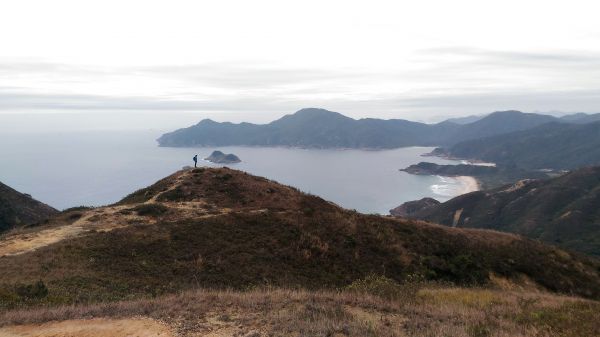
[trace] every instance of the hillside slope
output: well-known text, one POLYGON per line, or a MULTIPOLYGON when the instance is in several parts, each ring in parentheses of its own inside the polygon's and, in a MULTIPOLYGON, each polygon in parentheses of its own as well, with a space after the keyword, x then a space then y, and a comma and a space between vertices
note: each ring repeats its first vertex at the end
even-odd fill
POLYGON ((529 130, 505 134, 492 137, 458 143, 447 150, 447 154, 453 157, 476 159, 492 162, 504 165, 514 165, 524 169, 572 169, 584 166, 600 164, 600 122, 587 123, 589 124, 576 125, 560 123, 549 123, 529 130))
POLYGON ((19 192, 6 185, 0 183, 0 232, 5 231, 17 226, 33 224, 44 220, 59 212, 53 208, 34 199, 30 196, 19 192))
POLYGON ((552 121, 557 121, 556 117, 513 111, 503 111, 490 114, 471 123, 461 124, 446 121, 435 124, 427 124, 398 119, 385 120, 370 118, 356 120, 335 112, 322 109, 311 108, 300 110, 293 114, 285 116, 268 124, 262 125, 246 123, 237 124, 229 123, 218 123, 211 120, 204 120, 193 126, 164 134, 158 140, 160 146, 182 147, 191 146, 216 146, 239 145, 266 146, 288 146, 314 148, 370 148, 374 149, 419 146, 448 145, 469 139, 473 139, 526 129, 552 121))
POLYGON ((369 275, 384 275, 399 282, 415 276, 465 285, 490 283, 492 279, 503 279, 510 283, 528 283, 547 290, 596 298, 600 297, 600 261, 567 252, 513 235, 489 231, 451 228, 426 223, 358 213, 343 209, 329 202, 268 180, 225 168, 181 171, 131 195, 111 206, 65 212, 52 219, 47 225, 7 235, 0 240, 0 307, 10 307, 27 303, 64 303, 104 301, 158 295, 196 287, 241 289, 261 285, 315 289, 343 287, 369 275), (15 284, 22 284, 24 288, 15 288, 15 284))
POLYGON ((408 216, 450 226, 491 229, 515 233, 600 257, 600 167, 591 167, 578 170, 553 179, 522 181, 512 186, 507 186, 492 190, 475 192, 456 197, 444 203, 425 208, 408 216))

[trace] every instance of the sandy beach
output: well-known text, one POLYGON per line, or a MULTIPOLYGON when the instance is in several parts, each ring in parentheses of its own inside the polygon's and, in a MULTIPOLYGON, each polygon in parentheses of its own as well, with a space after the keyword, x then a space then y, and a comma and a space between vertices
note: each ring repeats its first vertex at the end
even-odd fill
POLYGON ((460 194, 464 194, 480 190, 480 186, 478 181, 473 177, 469 176, 456 176, 458 177, 453 177, 458 180, 462 186, 462 189, 460 194))

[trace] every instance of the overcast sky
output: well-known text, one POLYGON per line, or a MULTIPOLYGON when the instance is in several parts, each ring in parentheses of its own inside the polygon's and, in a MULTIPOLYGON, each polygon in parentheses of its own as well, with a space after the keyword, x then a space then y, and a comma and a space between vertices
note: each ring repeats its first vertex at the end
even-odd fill
POLYGON ((497 110, 516 109, 524 111, 600 112, 600 6, 597 1, 447 1, 329 1, 259 1, 173 1, 126 0, 114 1, 19 1, 2 1, 0 5, 0 114, 22 114, 28 112, 55 112, 128 114, 177 114, 193 112, 223 120, 268 121, 304 107, 322 107, 356 117, 403 118, 433 122, 444 117, 486 113, 497 110))

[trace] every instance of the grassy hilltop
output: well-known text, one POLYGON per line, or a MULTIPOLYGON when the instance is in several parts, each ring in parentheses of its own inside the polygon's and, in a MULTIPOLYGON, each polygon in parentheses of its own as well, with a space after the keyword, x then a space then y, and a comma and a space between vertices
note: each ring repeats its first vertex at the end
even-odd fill
POLYGON ((182 335, 205 331, 210 326, 231 327, 243 332, 254 326, 261 335, 266 333, 312 335, 414 335, 426 327, 436 337, 446 327, 466 336, 486 336, 495 331, 513 331, 528 335, 528 329, 549 325, 535 314, 567 316, 561 328, 569 332, 596 309, 600 292, 600 261, 514 235, 484 230, 450 228, 425 222, 362 214, 341 208, 327 201, 269 180, 226 168, 211 169, 201 168, 178 172, 109 206, 90 209, 82 208, 61 213, 44 225, 8 233, 0 241, 0 308, 0 324, 37 324, 48 321, 97 317, 113 320, 141 315, 166 322, 170 330, 182 335), (303 317, 316 325, 307 325, 292 317, 303 317), (515 303, 522 309, 514 312, 507 309, 515 303), (589 300, 553 295, 549 293, 583 297, 589 300))

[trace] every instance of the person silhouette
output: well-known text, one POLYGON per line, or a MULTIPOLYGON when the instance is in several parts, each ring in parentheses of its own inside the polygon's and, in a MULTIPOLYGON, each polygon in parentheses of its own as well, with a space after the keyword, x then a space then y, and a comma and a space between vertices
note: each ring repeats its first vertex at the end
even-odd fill
POLYGON ((195 169, 197 166, 197 156, 196 154, 193 158, 194 164, 195 169))

